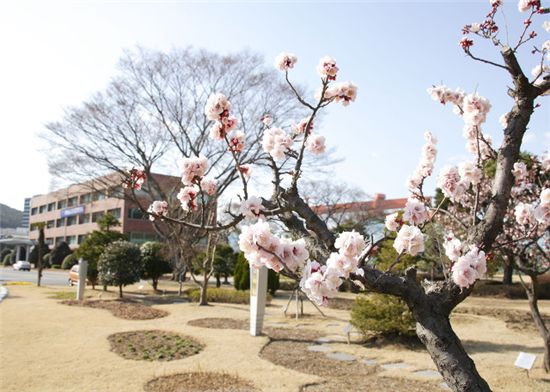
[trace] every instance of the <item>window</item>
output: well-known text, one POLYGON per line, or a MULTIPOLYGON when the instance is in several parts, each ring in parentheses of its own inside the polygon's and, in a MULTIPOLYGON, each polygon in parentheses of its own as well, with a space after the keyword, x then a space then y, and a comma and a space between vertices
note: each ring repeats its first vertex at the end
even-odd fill
POLYGON ((55 209, 55 202, 51 202, 53 203, 49 203, 47 206, 47 211, 54 211, 55 209))
POLYGON ((62 242, 64 241, 64 237, 62 236, 60 237, 56 237, 55 240, 55 245, 57 245, 62 242))
POLYGON ((104 214, 103 210, 98 212, 94 212, 92 215, 92 222, 97 222, 104 214))
POLYGON ((106 197, 103 193, 99 192, 94 192, 93 195, 92 200, 95 201, 104 200, 106 197))
POLYGON ((69 245, 77 245, 77 237, 74 235, 70 236, 68 236, 66 237, 66 241, 68 244, 69 245))
POLYGON ((70 207, 74 206, 76 205, 78 201, 78 197, 76 196, 72 197, 67 200, 67 206, 70 207))
POLYGON ((66 200, 61 200, 57 202, 57 209, 61 209, 65 208, 67 203, 66 204, 66 200))
POLYGON ((90 214, 79 215, 79 224, 85 224, 90 222, 90 214))
POLYGON ((64 227, 65 225, 65 218, 61 218, 56 220, 56 227, 64 227))
POLYGON ((129 236, 130 242, 141 244, 150 241, 155 241, 157 240, 157 236, 155 234, 149 233, 135 232, 131 232, 129 236))
POLYGON ((147 218, 142 212, 139 208, 129 208, 127 217, 130 219, 147 219, 147 218))
POLYGON ((47 207, 46 205, 43 205, 39 207, 39 213, 41 214, 45 212, 47 207))
POLYGON ((87 236, 88 235, 78 235, 78 243, 79 245, 82 244, 82 243, 85 239, 87 236))
POLYGON ((48 229, 50 229, 55 227, 55 220, 49 220, 48 222, 47 220, 46 227, 48 229))
POLYGON ((80 198, 80 204, 86 204, 91 202, 92 200, 92 194, 90 193, 86 193, 88 194, 81 195, 80 198))
POLYGON ((121 209, 119 208, 115 209, 111 209, 107 211, 108 213, 112 215, 118 219, 120 219, 121 215, 121 209))
POLYGON ((49 238, 45 238, 45 244, 49 245, 53 245, 53 243, 54 239, 51 237, 47 237, 49 238))
POLYGON ((36 215, 38 213, 38 209, 39 208, 35 207, 31 209, 31 215, 36 215))
POLYGON ((77 216, 71 216, 66 218, 66 226, 69 226, 77 224, 77 216))

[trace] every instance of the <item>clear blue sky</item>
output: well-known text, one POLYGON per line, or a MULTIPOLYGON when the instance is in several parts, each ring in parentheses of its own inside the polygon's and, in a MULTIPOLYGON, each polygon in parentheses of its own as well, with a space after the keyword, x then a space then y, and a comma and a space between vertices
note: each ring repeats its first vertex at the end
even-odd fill
MULTIPOLYGON (((337 105, 331 106, 319 131, 326 136, 328 146, 337 146, 337 154, 347 159, 335 168, 337 176, 364 189, 367 193, 382 192, 391 197, 406 196, 405 181, 416 165, 423 142, 422 133, 430 129, 441 141, 436 169, 447 163, 455 163, 467 157, 462 134, 462 122, 450 109, 431 100, 425 90, 432 84, 442 82, 453 88, 460 86, 467 91, 477 90, 492 101, 493 107, 484 130, 498 141, 502 132, 497 118, 511 107, 512 101, 506 94, 508 78, 504 71, 467 59, 458 46, 462 25, 481 20, 490 9, 489 0, 465 2, 430 1, 422 2, 255 2, 55 2, 51 1, 29 2, 11 0, 0 3, 0 41, 4 57, 0 65, 0 116, 2 184, 0 191, 0 202, 21 209, 24 197, 48 191, 50 184, 43 147, 36 135, 43 130, 43 124, 61 118, 63 106, 78 104, 104 86, 115 72, 116 63, 123 49, 137 45, 164 50, 189 45, 221 52, 229 52, 249 48, 264 54, 268 63, 281 51, 293 52, 300 58, 292 78, 315 89, 319 80, 314 69, 320 57, 330 55, 337 59, 340 69, 339 80, 353 80, 359 87, 358 100, 347 108, 337 105)), ((524 148, 539 154, 550 147, 550 98, 544 98, 534 116, 524 148)), ((510 27, 509 37, 516 39, 518 26, 526 15, 518 14, 516 1, 505 2, 504 11, 510 27)), ((498 60, 498 54, 488 43, 477 40, 474 50, 481 55, 498 60)), ((525 49, 522 54, 527 73, 537 62, 525 49)), ((539 43, 550 37, 541 27, 544 18, 539 17, 534 26, 540 34, 539 43)))

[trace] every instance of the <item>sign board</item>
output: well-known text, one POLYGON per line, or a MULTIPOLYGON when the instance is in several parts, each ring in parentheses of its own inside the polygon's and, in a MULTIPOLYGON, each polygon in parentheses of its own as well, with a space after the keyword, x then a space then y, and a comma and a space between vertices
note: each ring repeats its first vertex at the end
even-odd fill
POLYGON ((60 212, 60 217, 63 218, 78 215, 84 214, 85 210, 83 205, 79 206, 78 206, 62 209, 60 212))
POLYGON ((530 370, 533 366, 536 359, 536 355, 523 352, 520 352, 514 364, 516 367, 528 370, 530 370))
POLYGON ((264 266, 258 269, 250 267, 250 331, 251 336, 256 336, 260 335, 262 331, 266 300, 267 288, 267 283, 268 273, 267 268, 264 266))

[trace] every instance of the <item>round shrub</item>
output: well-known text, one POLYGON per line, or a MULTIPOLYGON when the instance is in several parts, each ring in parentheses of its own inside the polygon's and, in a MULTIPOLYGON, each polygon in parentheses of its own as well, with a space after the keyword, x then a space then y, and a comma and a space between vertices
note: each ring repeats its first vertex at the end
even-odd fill
POLYGON ((3 249, 0 253, 0 261, 3 261, 6 256, 7 255, 12 253, 12 250, 10 249, 3 249))
MULTIPOLYGON (((35 245, 32 249, 29 255, 29 262, 35 265, 37 265, 38 261, 38 257, 39 245, 35 245)), ((45 243, 42 249, 43 249, 43 257, 50 252, 50 247, 46 244, 45 243)))
POLYGON ((104 285, 119 286, 119 296, 122 297, 122 287, 139 281, 143 267, 142 268, 141 252, 139 246, 127 241, 115 241, 107 246, 99 258, 98 264, 99 280, 104 285))
POLYGON ((51 253, 48 253, 43 256, 43 267, 45 268, 49 268, 51 265, 51 253))
POLYGON ((69 270, 73 266, 77 264, 78 264, 78 260, 77 256, 73 253, 65 257, 61 265, 61 268, 65 270, 69 270))
POLYGON ((367 296, 358 296, 351 310, 351 324, 365 336, 374 334, 383 335, 402 335, 411 336, 415 334, 414 330, 415 322, 410 311, 404 302, 400 299, 394 296, 379 294, 371 294, 367 296))
POLYGON ((63 261, 66 257, 72 253, 71 249, 70 248, 67 243, 63 241, 56 245, 50 253, 51 254, 50 259, 50 261, 52 265, 61 265, 63 261))

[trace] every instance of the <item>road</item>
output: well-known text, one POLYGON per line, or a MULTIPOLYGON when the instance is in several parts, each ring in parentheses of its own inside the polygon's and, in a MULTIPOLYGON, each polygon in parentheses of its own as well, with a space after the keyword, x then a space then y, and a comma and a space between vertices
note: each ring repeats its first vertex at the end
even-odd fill
MULTIPOLYGON (((37 272, 34 268, 30 272, 26 271, 18 271, 14 270, 10 267, 0 268, 0 283, 7 281, 19 281, 36 283, 37 279, 37 272)), ((68 271, 44 270, 42 278, 42 284, 46 286, 68 286, 68 271)))

